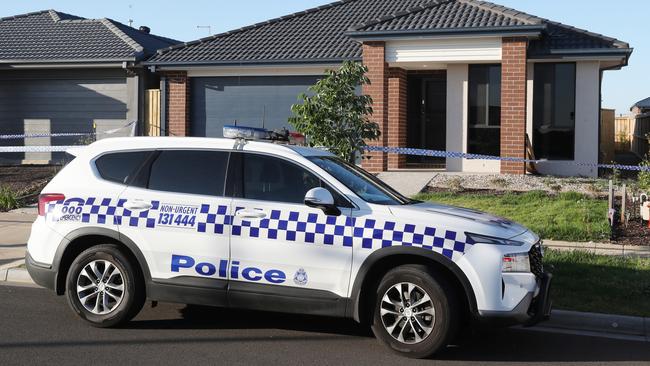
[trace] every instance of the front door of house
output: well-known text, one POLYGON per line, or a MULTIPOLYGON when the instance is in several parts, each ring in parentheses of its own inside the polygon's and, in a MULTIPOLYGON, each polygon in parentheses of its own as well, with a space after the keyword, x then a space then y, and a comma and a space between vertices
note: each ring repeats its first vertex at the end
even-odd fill
MULTIPOLYGON (((407 141, 410 148, 446 151, 446 73, 437 73, 429 75, 415 75, 408 78, 408 120, 407 141)), ((424 168, 444 168, 446 159, 420 156, 408 156, 407 160, 408 166, 424 168)))

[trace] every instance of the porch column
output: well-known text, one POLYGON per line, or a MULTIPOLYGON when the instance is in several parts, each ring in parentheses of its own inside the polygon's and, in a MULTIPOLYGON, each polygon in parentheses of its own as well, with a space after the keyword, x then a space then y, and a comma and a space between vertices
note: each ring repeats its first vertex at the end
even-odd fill
MULTIPOLYGON (((407 141, 407 71, 401 68, 392 68, 389 70, 388 91, 388 146, 393 147, 406 147, 407 141)), ((388 154, 388 170, 405 168, 406 164, 406 155, 388 154)))
MULTIPOLYGON (((373 113, 370 119, 379 125, 381 135, 377 141, 369 141, 368 146, 388 146, 388 113, 387 109, 388 99, 388 66, 385 60, 385 42, 365 42, 362 47, 363 51, 363 62, 368 68, 367 76, 372 84, 363 86, 363 93, 372 97, 373 101, 373 113)), ((367 159, 362 160, 362 167, 370 172, 379 172, 386 171, 388 167, 387 160, 387 154, 383 153, 373 152, 364 154, 367 159)))
MULTIPOLYGON (((526 68, 527 47, 528 43, 526 38, 513 37, 513 38, 502 38, 502 72, 501 95, 501 157, 524 158, 525 154, 526 112, 526 95, 527 91, 526 68)), ((526 174, 525 163, 501 161, 501 174, 526 174)))
POLYGON ((180 71, 178 72, 171 72, 165 73, 167 84, 166 102, 167 110, 166 115, 167 119, 166 123, 167 135, 172 136, 188 136, 190 132, 189 119, 190 110, 189 99, 189 87, 190 83, 186 72, 180 71))

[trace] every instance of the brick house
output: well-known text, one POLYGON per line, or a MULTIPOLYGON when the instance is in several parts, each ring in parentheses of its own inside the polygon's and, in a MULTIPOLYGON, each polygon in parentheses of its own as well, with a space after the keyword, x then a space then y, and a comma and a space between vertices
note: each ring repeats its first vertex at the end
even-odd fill
MULTIPOLYGON (((603 72, 625 67, 633 50, 624 42, 486 2, 474 0, 345 0, 214 36, 160 50, 145 63, 163 76, 164 112, 169 134, 221 137, 221 126, 234 123, 275 128, 285 126, 296 97, 319 78, 327 68, 336 68, 344 60, 360 61, 367 65, 372 83, 362 91, 374 98, 373 117, 383 132, 378 145, 455 151, 523 158, 526 152, 526 137, 530 138, 535 157, 553 162, 538 164, 538 171, 549 174, 595 176, 597 169, 571 164, 575 162, 596 163, 599 158, 600 89, 603 72)), ((451 171, 525 174, 524 163, 455 159, 438 159, 373 153, 363 166, 371 171, 441 168, 451 171)))

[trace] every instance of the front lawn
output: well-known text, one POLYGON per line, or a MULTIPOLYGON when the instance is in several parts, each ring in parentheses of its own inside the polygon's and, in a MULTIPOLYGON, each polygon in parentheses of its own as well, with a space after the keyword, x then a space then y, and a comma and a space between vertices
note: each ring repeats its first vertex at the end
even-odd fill
POLYGON ((532 192, 495 194, 491 193, 461 193, 443 192, 425 193, 417 195, 415 199, 469 208, 487 212, 518 222, 532 230, 545 239, 571 241, 609 241, 611 232, 606 216, 607 210, 607 201, 572 192, 567 192, 554 195, 539 191, 532 192))
POLYGON ((563 252, 550 250, 546 252, 544 261, 547 268, 553 266, 552 272, 554 276, 551 292, 553 300, 554 308, 570 310, 638 316, 650 317, 650 258, 630 258, 610 256, 603 256, 582 252, 563 252))

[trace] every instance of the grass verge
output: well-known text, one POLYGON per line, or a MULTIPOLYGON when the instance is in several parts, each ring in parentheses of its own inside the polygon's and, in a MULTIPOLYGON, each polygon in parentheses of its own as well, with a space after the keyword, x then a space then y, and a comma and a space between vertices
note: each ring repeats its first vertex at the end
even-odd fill
POLYGON ((553 272, 554 276, 551 290, 555 308, 580 311, 638 316, 650 317, 650 258, 641 258, 602 256, 580 251, 564 252, 548 250, 545 257, 545 264, 554 266, 553 272))
POLYGON ((475 209, 487 212, 518 222, 532 230, 545 239, 572 241, 605 241, 610 239, 611 230, 606 218, 607 208, 607 201, 572 192, 566 192, 554 195, 539 191, 533 191, 520 194, 516 193, 495 194, 473 193, 455 193, 447 192, 418 194, 415 199, 475 209))

